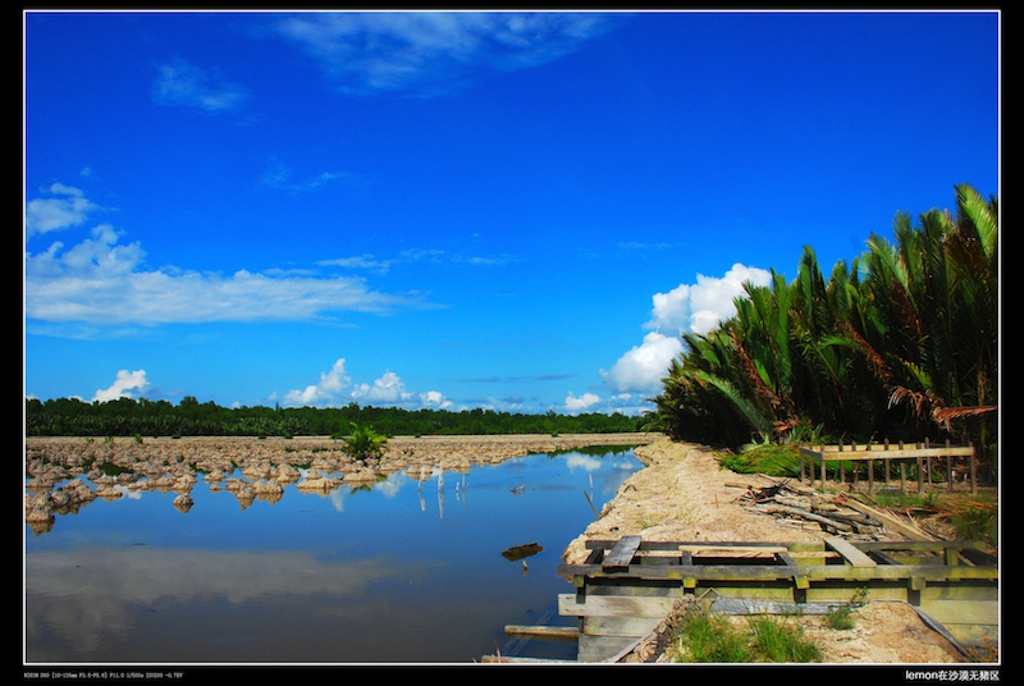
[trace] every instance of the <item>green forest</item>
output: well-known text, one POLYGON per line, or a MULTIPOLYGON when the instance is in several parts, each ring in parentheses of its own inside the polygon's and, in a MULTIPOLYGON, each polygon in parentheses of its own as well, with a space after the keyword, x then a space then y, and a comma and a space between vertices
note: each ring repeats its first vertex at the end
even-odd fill
POLYGON ((955 210, 931 210, 914 219, 902 212, 895 215, 892 241, 875 234, 868 239, 866 250, 850 263, 838 262, 827 275, 821 271, 812 247, 805 248, 794 280, 773 271, 769 287, 747 285, 745 296, 735 300, 736 315, 706 334, 684 333, 684 352, 670 364, 651 413, 636 418, 617 414, 518 414, 480 409, 456 411, 350 405, 339 408, 223 407, 188 396, 176 405, 163 401, 125 399, 91 404, 76 399, 26 400, 26 433, 30 436, 267 436, 334 435, 355 423, 388 435, 609 433, 656 429, 676 439, 723 447, 801 442, 941 441, 975 445, 982 462, 994 463, 996 455, 999 339, 998 264, 998 198, 984 198, 970 185, 957 185, 955 210))
POLYGON ((105 402, 88 403, 77 399, 28 400, 26 406, 26 432, 28 436, 254 436, 336 436, 349 431, 352 424, 372 427, 377 432, 391 436, 608 433, 637 431, 638 419, 619 414, 592 413, 570 416, 551 412, 544 414, 520 414, 481 409, 454 411, 439 409, 411 410, 393 407, 360 406, 356 402, 340 408, 222 407, 212 402, 200 403, 195 397, 186 396, 176 406, 168 401, 124 398, 105 402))
POLYGON ((957 185, 955 210, 932 209, 914 220, 904 212, 895 214, 892 242, 874 233, 864 252, 849 264, 838 262, 826 276, 819 267, 814 251, 806 246, 795 279, 789 281, 775 272, 769 287, 747 286, 745 297, 736 299, 736 315, 705 335, 685 334, 684 353, 672 363, 656 401, 659 427, 676 439, 726 446, 796 442, 947 441, 976 446, 980 460, 994 463, 997 443, 998 351, 998 198, 984 198, 969 185, 957 185))

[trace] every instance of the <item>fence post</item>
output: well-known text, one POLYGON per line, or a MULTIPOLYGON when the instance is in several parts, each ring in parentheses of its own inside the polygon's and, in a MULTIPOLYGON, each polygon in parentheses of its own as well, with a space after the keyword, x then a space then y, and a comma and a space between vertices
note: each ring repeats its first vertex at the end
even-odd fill
MULTIPOLYGON (((874 475, 873 471, 874 463, 874 459, 869 457, 868 461, 868 471, 869 489, 869 493, 874 494, 874 475)), ((870 442, 865 445, 865 449, 869 452, 871 452, 871 447, 870 442)))
MULTIPOLYGON (((946 458, 947 478, 948 485, 947 489, 951 494, 953 491, 953 479, 952 460, 952 456, 947 452, 946 458)), ((950 440, 947 437, 945 444, 947 451, 951 448, 950 440)))
MULTIPOLYGON (((925 490, 925 466, 920 455, 918 457, 918 495, 920 496, 924 494, 925 490)), ((921 449, 921 440, 912 444, 916 448, 921 449)))
MULTIPOLYGON (((825 490, 825 478, 826 474, 825 469, 825 445, 823 442, 820 446, 820 458, 821 462, 820 467, 821 472, 820 475, 820 488, 823 493, 825 490)), ((812 474, 812 481, 811 485, 813 489, 813 471, 812 474)), ((811 461, 813 463, 813 457, 811 461)))
POLYGON ((976 464, 977 450, 972 441, 968 444, 972 447, 972 453, 969 457, 969 470, 971 486, 971 491, 972 495, 976 495, 976 464))
MULTIPOLYGON (((931 456, 926 456, 925 461, 927 474, 927 478, 929 490, 931 490, 933 483, 933 463, 931 456)), ((930 450, 930 438, 926 437, 925 439, 924 446, 925 450, 930 450)))
MULTIPOLYGON (((890 475, 891 463, 890 458, 886 457, 884 460, 884 482, 887 487, 890 480, 890 475)), ((883 446, 884 444, 883 450, 888 451, 890 446, 889 445, 889 439, 885 438, 883 446)))

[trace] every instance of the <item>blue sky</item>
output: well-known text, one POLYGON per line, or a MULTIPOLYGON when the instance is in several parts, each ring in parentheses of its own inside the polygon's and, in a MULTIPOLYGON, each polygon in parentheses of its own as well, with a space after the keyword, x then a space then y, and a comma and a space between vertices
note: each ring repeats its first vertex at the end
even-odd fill
POLYGON ((25 394, 30 397, 197 399, 222 405, 480 407, 513 412, 640 412, 688 330, 703 331, 729 315, 742 281, 763 282, 771 268, 792 278, 804 245, 812 245, 824 270, 859 255, 872 232, 889 235, 895 213, 954 207, 954 183, 970 183, 984 195, 999 194, 999 14, 994 12, 769 13, 231 12, 129 13, 28 11, 24 14, 25 394))

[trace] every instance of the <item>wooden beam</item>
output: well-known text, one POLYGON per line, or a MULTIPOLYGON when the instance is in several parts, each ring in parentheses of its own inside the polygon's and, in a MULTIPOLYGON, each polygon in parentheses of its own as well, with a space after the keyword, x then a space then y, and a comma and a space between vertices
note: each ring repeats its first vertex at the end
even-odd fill
POLYGON ((846 503, 850 507, 870 516, 882 522, 884 526, 906 536, 912 540, 919 541, 933 541, 937 539, 921 529, 859 501, 853 498, 849 498, 846 503))
POLYGON ((576 641, 579 636, 579 627, 540 626, 516 625, 505 625, 505 634, 510 637, 515 636, 531 637, 555 640, 576 641))
POLYGON ((515 657, 499 655, 486 655, 481 658, 482 662, 488 664, 577 664, 576 660, 562 660, 524 657, 515 657))
POLYGON ((874 567, 878 564, 861 550, 855 547, 847 541, 840 538, 833 537, 826 539, 826 544, 834 550, 842 555, 842 557, 854 567, 874 567))
POLYGON ((817 448, 799 448, 800 454, 809 457, 819 458, 823 457, 827 460, 840 460, 863 459, 932 457, 964 457, 973 456, 974 450, 971 446, 961 447, 927 448, 904 448, 886 449, 882 447, 874 448, 867 446, 852 447, 825 446, 817 448))
POLYGON ((789 549, 785 546, 777 545, 756 545, 684 544, 679 547, 680 551, 705 556, 754 557, 761 556, 770 557, 778 553, 788 553, 789 549))
POLYGON ((605 557, 602 563, 603 569, 620 568, 624 568, 629 566, 639 547, 643 537, 638 535, 622 537, 605 557))
POLYGON ((672 610, 677 599, 672 597, 613 596, 587 595, 585 602, 579 602, 575 594, 558 594, 559 615, 564 616, 589 616, 663 618, 672 610))

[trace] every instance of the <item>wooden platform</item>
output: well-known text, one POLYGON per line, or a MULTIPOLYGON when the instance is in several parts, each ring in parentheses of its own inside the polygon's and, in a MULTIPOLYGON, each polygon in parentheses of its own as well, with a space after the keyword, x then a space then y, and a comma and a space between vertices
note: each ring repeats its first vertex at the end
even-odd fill
POLYGON ((998 635, 998 560, 984 553, 977 542, 851 542, 837 538, 811 543, 679 542, 654 542, 631 536, 615 540, 588 541, 589 557, 584 563, 560 565, 558 573, 572 580, 575 591, 558 596, 559 614, 578 618, 578 662, 614 662, 650 633, 684 596, 712 590, 715 598, 752 603, 755 612, 772 605, 791 609, 831 607, 850 602, 867 590, 867 600, 903 600, 958 640, 970 645, 998 635))

